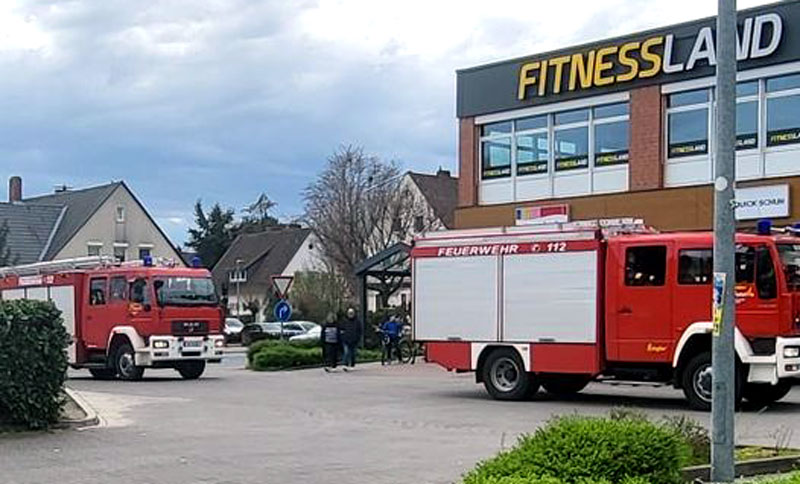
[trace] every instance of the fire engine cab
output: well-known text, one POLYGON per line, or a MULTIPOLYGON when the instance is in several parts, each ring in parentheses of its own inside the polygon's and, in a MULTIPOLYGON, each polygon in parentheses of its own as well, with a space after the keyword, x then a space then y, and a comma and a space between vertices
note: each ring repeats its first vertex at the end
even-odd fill
POLYGON ((156 265, 151 257, 137 262, 116 263, 110 258, 100 256, 31 264, 0 269, 0 299, 32 299, 52 301, 60 311, 71 341, 68 350, 68 361, 73 368, 87 368, 95 378, 133 380, 141 379, 145 368, 173 368, 185 379, 197 379, 203 374, 207 362, 219 362, 222 357, 223 338, 221 328, 223 316, 209 271, 205 269, 177 267, 167 261, 156 265))
MULTIPOLYGON (((712 233, 655 233, 639 220, 621 219, 608 221, 584 221, 537 227, 525 226, 430 233, 416 240, 412 251, 414 338, 426 342, 427 358, 453 371, 473 371, 493 397, 506 400, 525 399, 541 387, 553 394, 579 393, 590 381, 662 385, 671 384, 683 391, 693 409, 709 409, 711 400, 712 280, 712 233)), ((736 312, 737 398, 765 404, 783 398, 800 376, 800 239, 789 229, 776 234, 769 227, 761 234, 736 234, 736 312)))

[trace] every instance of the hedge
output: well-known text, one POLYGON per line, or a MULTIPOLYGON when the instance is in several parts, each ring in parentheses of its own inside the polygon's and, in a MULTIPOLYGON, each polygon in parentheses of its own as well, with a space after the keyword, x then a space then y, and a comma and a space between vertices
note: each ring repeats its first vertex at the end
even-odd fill
POLYGON ((0 419, 7 423, 20 424, 32 429, 46 428, 59 419, 64 401, 63 391, 67 367, 66 349, 69 343, 69 338, 62 321, 60 312, 52 303, 28 300, 0 301, 0 419))
MULTIPOLYGON (((307 342, 296 343, 277 340, 261 340, 252 344, 248 349, 247 357, 249 368, 258 371, 269 371, 322 365, 323 360, 321 347, 318 342, 311 344, 307 342)), ((357 356, 358 362, 375 361, 380 359, 380 352, 369 350, 359 350, 357 356)))
POLYGON ((690 446, 674 425, 650 422, 640 418, 604 418, 573 415, 554 419, 531 435, 521 437, 516 447, 482 463, 464 477, 464 484, 520 484, 524 483, 563 484, 605 483, 612 484, 639 482, 653 484, 679 484, 681 480, 681 469, 690 460, 690 446))

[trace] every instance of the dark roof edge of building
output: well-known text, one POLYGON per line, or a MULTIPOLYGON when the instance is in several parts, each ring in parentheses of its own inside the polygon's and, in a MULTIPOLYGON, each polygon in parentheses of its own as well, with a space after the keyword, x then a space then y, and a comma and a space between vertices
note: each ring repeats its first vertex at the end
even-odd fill
POLYGON ((148 219, 156 228, 159 234, 163 237, 167 244, 173 251, 177 261, 184 263, 181 252, 156 221, 147 209, 132 190, 128 186, 124 180, 119 182, 118 183, 125 188, 130 195, 140 208, 146 215, 148 219))
POLYGON ((66 205, 61 207, 61 210, 59 215, 51 230, 47 240, 39 256, 38 261, 44 261, 46 256, 50 249, 51 245, 68 209, 66 205))
MULTIPOLYGON (((661 31, 665 29, 684 27, 704 23, 716 18, 716 16, 709 16, 675 24, 671 24, 634 32, 613 37, 602 38, 568 46, 560 49, 538 52, 526 55, 514 57, 459 69, 456 69, 456 74, 467 73, 509 63, 518 62, 535 57, 549 57, 556 56, 563 53, 576 51, 603 43, 612 43, 633 37, 643 36, 661 31)), ((737 10, 737 15, 768 9, 789 4, 795 4, 800 3, 800 0, 784 0, 745 9, 737 10)))

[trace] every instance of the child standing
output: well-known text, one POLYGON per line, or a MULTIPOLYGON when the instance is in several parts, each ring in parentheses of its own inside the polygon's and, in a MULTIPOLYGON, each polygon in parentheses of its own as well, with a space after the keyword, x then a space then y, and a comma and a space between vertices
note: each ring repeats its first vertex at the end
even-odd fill
POLYGON ((322 345, 323 353, 323 357, 325 365, 325 371, 329 371, 336 368, 338 362, 340 342, 340 328, 333 313, 328 313, 326 320, 322 327, 320 340, 322 345))

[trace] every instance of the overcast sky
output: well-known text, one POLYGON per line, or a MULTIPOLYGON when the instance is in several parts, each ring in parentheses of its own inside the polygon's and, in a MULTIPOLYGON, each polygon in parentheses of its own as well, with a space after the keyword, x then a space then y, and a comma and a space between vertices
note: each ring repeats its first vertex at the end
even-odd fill
MULTIPOLYGON (((0 10, 0 160, 3 175, 22 175, 25 195, 42 194, 63 183, 77 188, 125 179, 176 244, 184 243, 195 199, 240 209, 264 191, 278 203, 277 214, 286 217, 302 214, 301 191, 321 168, 327 156, 342 144, 361 144, 367 152, 400 162, 406 169, 433 172, 440 166, 456 171, 455 69, 714 15, 717 0, 604 0, 570 1, 318 0, 163 0, 1 1, 0 10)), ((739 0, 739 9, 768 2, 739 0)), ((7 180, 1 181, 2 200, 6 200, 7 180)))

